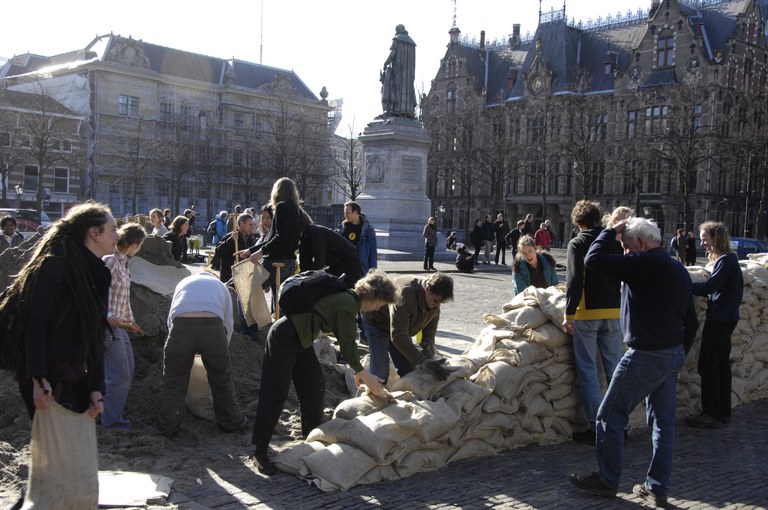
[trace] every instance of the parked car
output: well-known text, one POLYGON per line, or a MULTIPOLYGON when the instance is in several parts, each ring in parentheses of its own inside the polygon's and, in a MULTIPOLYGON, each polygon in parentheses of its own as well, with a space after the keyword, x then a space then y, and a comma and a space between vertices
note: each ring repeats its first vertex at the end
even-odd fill
POLYGON ((748 259, 747 255, 751 253, 768 253, 768 244, 762 240, 739 237, 731 237, 730 240, 731 248, 737 255, 739 259, 748 259))
POLYGON ((52 223, 48 215, 44 211, 40 212, 30 209, 0 208, 0 217, 7 215, 13 216, 17 222, 17 230, 27 237, 28 235, 37 231, 38 227, 42 226, 47 229, 52 223))

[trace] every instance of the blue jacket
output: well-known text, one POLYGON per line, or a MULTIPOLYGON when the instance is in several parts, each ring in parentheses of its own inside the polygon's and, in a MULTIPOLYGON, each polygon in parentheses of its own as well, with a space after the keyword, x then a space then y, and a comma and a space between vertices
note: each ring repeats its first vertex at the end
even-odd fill
POLYGON ((660 246, 645 252, 622 255, 614 253, 615 229, 609 228, 602 231, 589 248, 585 261, 587 269, 599 272, 607 276, 623 281, 620 319, 624 343, 631 348, 650 351, 668 349, 683 345, 688 351, 698 328, 698 321, 693 305, 691 280, 687 270, 660 246))
MULTIPOLYGON (((360 237, 357 243, 357 252, 362 268, 362 274, 364 275, 372 268, 377 268, 377 245, 375 229, 368 221, 364 214, 360 214, 360 217, 362 225, 360 237)), ((340 234, 348 239, 345 230, 347 223, 345 220, 337 229, 340 234)))
POLYGON ((742 301, 744 284, 741 269, 737 257, 733 252, 719 256, 715 263, 713 271, 707 281, 700 283, 693 283, 692 288, 693 294, 699 296, 708 296, 708 301, 706 315, 707 320, 723 322, 736 322, 740 319, 739 308, 742 301))
POLYGON ((213 244, 218 244, 218 242, 224 238, 228 232, 227 225, 227 220, 220 216, 216 218, 216 232, 213 237, 213 244))
MULTIPOLYGON (((513 263, 513 294, 515 295, 531 285, 530 271, 528 265, 519 252, 513 263)), ((541 264, 545 280, 548 286, 552 286, 558 284, 558 278, 555 266, 555 260, 551 255, 545 252, 537 252, 539 263, 541 264)))

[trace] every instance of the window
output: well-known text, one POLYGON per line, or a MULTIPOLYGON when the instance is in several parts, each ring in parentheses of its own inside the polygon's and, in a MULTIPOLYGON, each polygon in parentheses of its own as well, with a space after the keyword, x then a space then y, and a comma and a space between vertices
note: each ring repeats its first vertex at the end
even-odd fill
POLYGON ((194 116, 194 106, 184 105, 181 108, 182 120, 185 125, 190 125, 194 116))
POLYGON ((647 135, 662 134, 667 129, 668 106, 664 105, 659 106, 646 107, 645 130, 647 135))
POLYGON ((23 185, 23 189, 28 191, 32 191, 37 190, 38 184, 38 167, 33 165, 25 165, 24 170, 23 185))
POLYGON ((245 117, 244 113, 240 112, 235 112, 233 117, 234 127, 237 128, 243 128, 245 123, 245 117))
POLYGON ((646 193, 652 193, 656 194, 661 193, 661 181, 662 175, 661 162, 657 160, 650 164, 646 177, 646 193))
POLYGON ((455 113, 456 109, 456 98, 457 94, 456 89, 456 85, 453 83, 449 85, 446 96, 446 102, 447 100, 446 109, 446 113, 455 113))
POLYGON ((639 123, 640 112, 636 110, 632 111, 627 111, 627 127, 626 134, 628 139, 634 138, 638 135, 639 123))
POLYGON ((659 35, 657 44, 656 55, 656 67, 665 67, 674 65, 674 37, 668 30, 659 35))
POLYGON ((735 69, 733 66, 729 66, 727 72, 727 81, 726 85, 729 89, 734 87, 735 77, 735 69))
POLYGON ((543 137, 545 132, 545 121, 544 117, 540 117, 536 119, 529 119, 527 122, 529 141, 530 144, 537 144, 544 141, 543 137))
POLYGON ((243 165, 243 150, 241 149, 233 149, 233 156, 232 163, 234 167, 242 167, 243 165))
POLYGON ((747 90, 751 89, 752 79, 752 60, 745 58, 744 63, 744 67, 743 88, 747 90))
POLYGON ((170 188, 168 182, 165 182, 161 181, 157 183, 157 192, 159 196, 164 197, 168 197, 169 195, 170 188))
POLYGON ((601 161, 597 162, 592 162, 592 173, 590 185, 591 196, 596 196, 600 195, 604 193, 605 161, 601 161))
POLYGON ((174 109, 172 103, 160 103, 160 122, 173 122, 173 113, 174 109))
POLYGON ((131 118, 138 118, 139 100, 137 97, 124 95, 119 95, 119 115, 123 116, 127 116, 131 118))
POLYGON ((9 147, 11 146, 11 136, 10 132, 0 132, 0 146, 9 147))
POLYGON ((59 193, 69 193, 69 168, 60 168, 56 167, 58 168, 54 168, 54 192, 59 193))
POLYGON ((607 114, 602 114, 594 116, 590 116, 590 134, 589 138, 591 142, 600 141, 605 141, 607 128, 608 118, 607 114))
POLYGON ((258 151, 250 151, 249 154, 249 160, 248 160, 250 168, 257 168, 261 166, 261 153, 258 151))
POLYGON ((693 123, 694 131, 698 131, 701 127, 702 108, 701 104, 697 104, 694 108, 694 114, 693 123))

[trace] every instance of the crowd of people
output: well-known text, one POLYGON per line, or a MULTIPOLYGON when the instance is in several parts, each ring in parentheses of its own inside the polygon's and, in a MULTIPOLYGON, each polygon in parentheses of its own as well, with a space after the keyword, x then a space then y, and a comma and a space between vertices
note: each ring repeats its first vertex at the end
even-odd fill
MULTIPOLYGON (((299 270, 323 270, 342 279, 347 289, 325 295, 308 308, 275 317, 265 341, 258 402, 253 424, 254 466, 266 476, 276 472, 267 450, 292 382, 300 403, 303 436, 323 422, 325 380, 312 344, 321 330, 333 333, 357 383, 380 395, 389 377, 391 362, 400 377, 419 369, 442 381, 450 375, 443 356, 434 348, 442 304, 454 299, 454 279, 433 267, 438 238, 435 217, 430 217, 423 230, 425 276, 392 277, 377 269, 376 231, 355 200, 344 204, 344 221, 335 230, 315 223, 302 206, 296 184, 285 176, 273 184, 269 202, 260 208, 220 212, 207 229, 216 242, 219 272, 208 269, 184 279, 175 288, 168 316, 156 429, 171 439, 179 433, 186 413, 184 399, 195 356, 199 353, 207 370, 217 425, 223 433, 242 432, 249 424, 235 393, 228 347, 235 324, 230 289, 233 264, 246 260, 262 264, 270 275, 263 288, 275 298, 282 282, 299 270), (360 364, 357 340, 370 346, 370 369, 360 364)), ((660 231, 653 220, 635 217, 632 210, 623 206, 604 216, 598 203, 584 200, 574 205, 571 219, 576 228, 567 248, 566 301, 563 328, 573 339, 574 357, 588 428, 572 433, 575 441, 596 446, 597 471, 571 475, 571 483, 588 492, 607 497, 616 496, 621 474, 623 445, 630 412, 644 399, 653 436, 653 455, 646 480, 633 488, 634 493, 661 506, 666 505, 674 454, 676 377, 696 335, 698 323, 693 307, 693 295, 708 297, 698 369, 702 379, 702 412, 685 419, 687 426, 720 429, 730 423, 730 338, 738 320, 743 284, 737 257, 731 251, 728 234, 723 224, 709 221, 700 226, 700 240, 715 268, 705 282, 693 284, 684 266, 692 233, 678 230, 676 260, 663 248, 660 231), (600 366, 608 386, 605 392, 600 384, 600 366)), ((129 259, 139 252, 148 234, 166 239, 174 259, 185 262, 193 209, 173 218, 168 210, 150 210, 148 226, 128 222, 119 228, 108 207, 88 201, 73 208, 44 234, 32 257, 0 299, 0 307, 18 302, 20 322, 17 348, 2 350, 3 366, 12 366, 30 418, 56 403, 77 413, 88 413, 104 427, 132 428, 124 410, 134 373, 133 351, 129 334, 143 335, 131 308, 129 259)), ((446 248, 456 250, 458 271, 471 273, 482 248, 486 265, 496 242, 495 264, 506 265, 506 247, 512 247, 512 283, 515 294, 531 286, 547 288, 559 283, 554 259, 548 251, 557 238, 548 219, 534 231, 532 214, 518 221, 512 231, 500 212, 492 224, 490 215, 477 220, 470 236, 474 255, 453 231, 446 239, 446 248)), ((13 217, 3 217, 0 245, 17 246, 13 217)))

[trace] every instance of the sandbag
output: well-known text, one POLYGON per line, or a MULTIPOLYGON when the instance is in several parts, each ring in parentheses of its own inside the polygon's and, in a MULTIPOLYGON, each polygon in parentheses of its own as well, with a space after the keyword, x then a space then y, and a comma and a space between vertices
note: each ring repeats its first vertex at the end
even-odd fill
POLYGON ((261 285, 269 278, 269 272, 259 263, 254 264, 246 259, 233 265, 232 269, 233 281, 236 292, 241 303, 247 326, 255 324, 263 328, 273 320, 261 285))
POLYGON ((54 401, 47 409, 37 409, 32 423, 30 470, 23 510, 38 509, 75 510, 98 509, 98 459, 95 420, 86 413, 75 413, 66 409, 54 401))
POLYGON ((357 447, 344 443, 337 443, 311 453, 304 458, 304 463, 317 478, 312 479, 316 484, 321 480, 325 486, 318 485, 321 489, 327 491, 335 488, 346 490, 355 485, 360 478, 368 471, 377 465, 376 461, 357 447), (329 488, 326 484, 333 484, 329 488))
POLYGON ((190 373, 188 389, 185 399, 185 403, 187 408, 190 413, 199 418, 212 422, 216 422, 213 404, 213 399, 207 377, 207 372, 202 361, 201 354, 196 354, 190 373))

